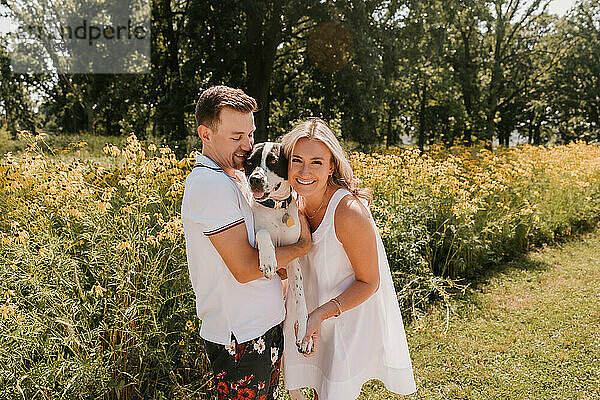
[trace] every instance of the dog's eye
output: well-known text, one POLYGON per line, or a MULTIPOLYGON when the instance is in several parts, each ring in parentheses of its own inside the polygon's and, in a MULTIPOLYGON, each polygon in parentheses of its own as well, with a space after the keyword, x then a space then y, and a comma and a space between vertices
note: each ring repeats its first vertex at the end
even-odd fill
POLYGON ((277 161, 277 159, 271 159, 270 162, 271 165, 274 165, 277 161))

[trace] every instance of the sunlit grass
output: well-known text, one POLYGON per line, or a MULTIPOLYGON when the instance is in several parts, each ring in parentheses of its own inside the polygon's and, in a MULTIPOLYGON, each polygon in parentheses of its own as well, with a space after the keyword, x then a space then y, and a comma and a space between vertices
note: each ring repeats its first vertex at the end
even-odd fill
MULTIPOLYGON (((444 311, 434 309, 412 324, 407 333, 418 389, 417 394, 403 398, 414 399, 467 399, 471 400, 504 399, 600 399, 600 307, 600 233, 596 232, 579 240, 570 241, 560 246, 530 253, 526 258, 517 260, 502 268, 491 278, 483 281, 464 298, 452 301, 452 317, 447 328, 444 311)), ((365 386, 361 399, 383 399, 402 398, 385 391, 380 383, 374 381, 365 386)))

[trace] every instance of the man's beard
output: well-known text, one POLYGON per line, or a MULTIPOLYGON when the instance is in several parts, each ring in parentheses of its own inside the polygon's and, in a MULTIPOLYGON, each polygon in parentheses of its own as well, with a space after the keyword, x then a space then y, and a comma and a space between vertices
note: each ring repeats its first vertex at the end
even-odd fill
POLYGON ((243 169, 243 165, 244 161, 242 160, 240 161, 234 154, 232 157, 232 165, 234 169, 241 170, 243 169))

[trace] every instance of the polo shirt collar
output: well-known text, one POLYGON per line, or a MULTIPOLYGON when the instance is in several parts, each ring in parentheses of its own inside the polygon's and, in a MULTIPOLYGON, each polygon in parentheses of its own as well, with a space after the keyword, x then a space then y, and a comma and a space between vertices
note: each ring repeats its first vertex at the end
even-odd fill
POLYGON ((224 172, 222 168, 212 160, 206 156, 202 154, 196 154, 195 164, 194 167, 200 166, 203 167, 218 171, 222 171, 224 172))
POLYGON ((194 168, 198 167, 210 169, 224 174, 236 183, 240 179, 236 176, 231 176, 226 173, 218 164, 208 157, 202 154, 198 153, 196 157, 194 168))

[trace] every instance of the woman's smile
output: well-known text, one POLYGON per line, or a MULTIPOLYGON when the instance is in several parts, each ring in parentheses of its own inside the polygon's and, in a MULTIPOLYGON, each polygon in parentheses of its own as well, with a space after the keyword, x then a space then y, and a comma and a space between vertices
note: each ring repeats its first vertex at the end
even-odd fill
POLYGON ((311 180, 307 181, 301 180, 298 178, 296 178, 296 181, 301 184, 304 185, 308 185, 312 184, 316 182, 316 180, 311 180))
POLYGON ((320 204, 328 184, 328 178, 332 171, 331 157, 331 153, 326 145, 322 142, 318 140, 310 140, 306 138, 302 138, 297 141, 291 154, 288 172, 288 178, 293 188, 298 194, 306 199, 309 204, 312 203, 320 204))

